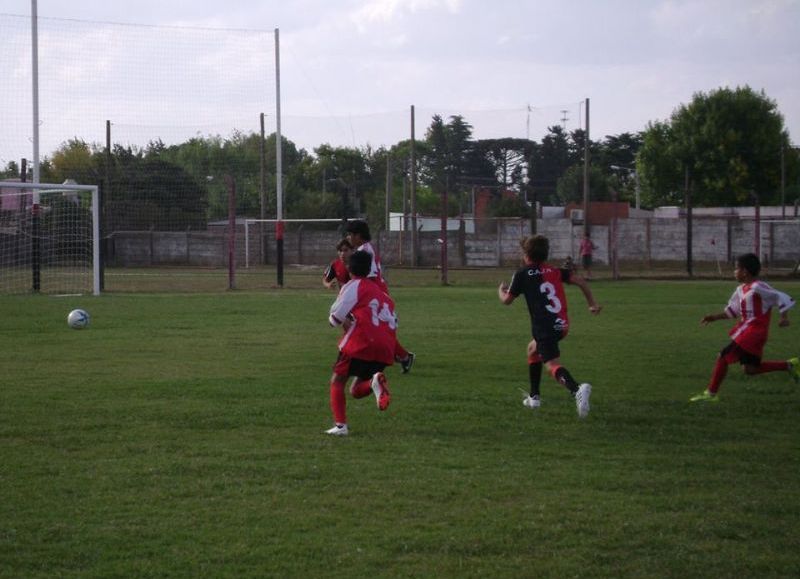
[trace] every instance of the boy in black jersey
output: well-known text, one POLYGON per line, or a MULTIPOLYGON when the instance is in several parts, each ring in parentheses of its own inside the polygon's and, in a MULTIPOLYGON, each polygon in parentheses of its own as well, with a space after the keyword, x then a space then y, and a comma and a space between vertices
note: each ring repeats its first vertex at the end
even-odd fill
POLYGON ((601 307, 595 300, 587 282, 571 270, 558 268, 547 263, 549 252, 549 241, 545 236, 538 235, 521 240, 524 266, 513 275, 511 286, 501 283, 498 289, 498 297, 503 304, 510 305, 520 294, 525 296, 531 318, 532 339, 528 346, 528 356, 530 387, 530 395, 523 400, 523 405, 534 409, 540 406, 540 384, 542 367, 546 366, 553 378, 568 389, 575 398, 578 415, 583 418, 588 414, 591 385, 587 383, 578 384, 566 368, 560 364, 559 341, 567 335, 569 327, 566 295, 562 284, 569 283, 576 285, 582 290, 592 314, 600 313, 601 307))

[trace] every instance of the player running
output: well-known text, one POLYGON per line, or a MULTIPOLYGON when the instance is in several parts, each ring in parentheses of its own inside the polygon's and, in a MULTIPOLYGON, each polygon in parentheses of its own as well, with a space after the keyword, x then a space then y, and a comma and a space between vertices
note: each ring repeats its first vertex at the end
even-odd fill
POLYGON ((717 394, 731 363, 740 362, 746 374, 753 375, 777 371, 787 371, 796 383, 800 383, 800 360, 796 357, 786 361, 762 361, 763 350, 768 338, 772 309, 777 308, 780 313, 779 327, 789 326, 788 312, 795 304, 794 300, 786 294, 777 290, 758 278, 761 266, 759 258, 755 254, 749 253, 737 257, 734 273, 735 278, 740 284, 735 290, 723 312, 703 316, 700 324, 704 326, 714 321, 738 317, 739 321, 730 331, 731 341, 718 355, 707 390, 690 398, 690 402, 718 402, 717 394))
MULTIPOLYGON (((374 281, 380 286, 382 290, 389 294, 388 286, 383 278, 380 258, 377 252, 371 243, 371 236, 368 224, 364 221, 360 220, 349 221, 346 228, 347 237, 353 247, 358 251, 365 251, 372 256, 372 263, 369 275, 368 277, 374 281)), ((415 353, 406 350, 397 340, 397 349, 395 353, 395 358, 400 364, 403 373, 408 373, 415 361, 415 353)))
POLYGON ((329 321, 332 326, 343 326, 345 331, 339 343, 339 354, 330 382, 330 404, 336 424, 325 433, 340 436, 349 434, 346 413, 345 383, 350 376, 356 376, 349 389, 353 398, 363 398, 371 393, 375 395, 379 411, 386 410, 391 401, 391 396, 383 369, 393 364, 396 345, 396 319, 393 300, 375 283, 367 278, 373 258, 366 251, 356 251, 350 256, 349 271, 352 279, 343 286, 330 311, 329 321))
POLYGON ((503 304, 510 305, 520 294, 525 296, 531 320, 532 339, 527 348, 529 370, 530 394, 522 400, 524 406, 534 409, 540 408, 540 384, 543 364, 558 383, 567 388, 575 399, 578 416, 582 419, 588 415, 590 408, 591 385, 587 383, 578 384, 567 369, 560 362, 559 341, 567 335, 569 328, 567 312, 567 301, 563 283, 570 283, 579 287, 585 296, 591 314, 598 314, 602 308, 595 300, 587 282, 569 269, 556 268, 546 262, 549 255, 549 240, 540 234, 520 241, 524 266, 515 272, 510 287, 502 282, 498 289, 498 297, 503 304))

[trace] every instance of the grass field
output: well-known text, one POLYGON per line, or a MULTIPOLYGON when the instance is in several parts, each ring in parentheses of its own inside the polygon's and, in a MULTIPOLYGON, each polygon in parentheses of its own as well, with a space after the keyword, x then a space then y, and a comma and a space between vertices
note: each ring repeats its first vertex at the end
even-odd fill
MULTIPOLYGON (((520 404, 528 376, 523 352, 530 328, 524 303, 501 307, 494 288, 511 270, 469 274, 449 288, 396 271, 392 279, 404 343, 419 355, 412 373, 387 370, 394 401, 387 412, 378 414, 373 399, 347 400, 351 436, 333 439, 321 433, 331 425, 327 385, 338 333, 325 322, 333 294, 317 288, 190 294, 113 293, 94 298, 22 296, 0 297, 0 577, 632 577, 800 577, 800 391, 784 373, 747 377, 732 367, 717 405, 690 405, 686 399, 704 388, 717 352, 727 341, 728 322, 699 327, 702 314, 722 310, 734 282, 596 282, 593 289, 606 310, 591 317, 574 287, 569 290, 572 331, 562 346, 563 361, 577 379, 594 383, 591 415, 581 422, 567 393, 545 376, 542 408, 535 413, 520 404), (66 313, 77 306, 92 313, 92 326, 77 332, 66 327, 66 313)), ((800 309, 789 328, 773 328, 765 357, 783 359, 800 353, 800 309)), ((799 297, 800 282, 775 282, 780 289, 799 297)))

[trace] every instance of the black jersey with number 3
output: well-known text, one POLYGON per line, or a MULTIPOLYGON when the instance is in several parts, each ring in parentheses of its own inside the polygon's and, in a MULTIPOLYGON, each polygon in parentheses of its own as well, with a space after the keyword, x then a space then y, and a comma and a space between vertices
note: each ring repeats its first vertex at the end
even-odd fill
POLYGON ((567 310, 567 302, 563 284, 570 281, 571 271, 567 269, 560 269, 544 262, 525 266, 515 272, 508 292, 514 296, 524 295, 526 300, 531 318, 531 328, 532 336, 538 340, 549 338, 559 339, 566 335, 569 325, 567 310))

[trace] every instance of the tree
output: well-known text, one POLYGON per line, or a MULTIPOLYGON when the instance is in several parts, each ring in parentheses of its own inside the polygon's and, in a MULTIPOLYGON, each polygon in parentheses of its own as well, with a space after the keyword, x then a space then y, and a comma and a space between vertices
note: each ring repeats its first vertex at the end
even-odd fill
POLYGON ((643 153, 640 163, 648 194, 657 198, 666 191, 678 191, 683 189, 680 175, 687 170, 693 187, 693 203, 697 205, 735 205, 751 203, 750 192, 758 193, 762 203, 779 201, 780 177, 780 150, 789 146, 789 137, 776 104, 763 93, 746 86, 733 89, 723 88, 707 93, 696 93, 689 105, 682 105, 674 112, 666 125, 653 124, 645 131, 643 153), (670 179, 670 183, 660 182, 661 178, 670 179))

